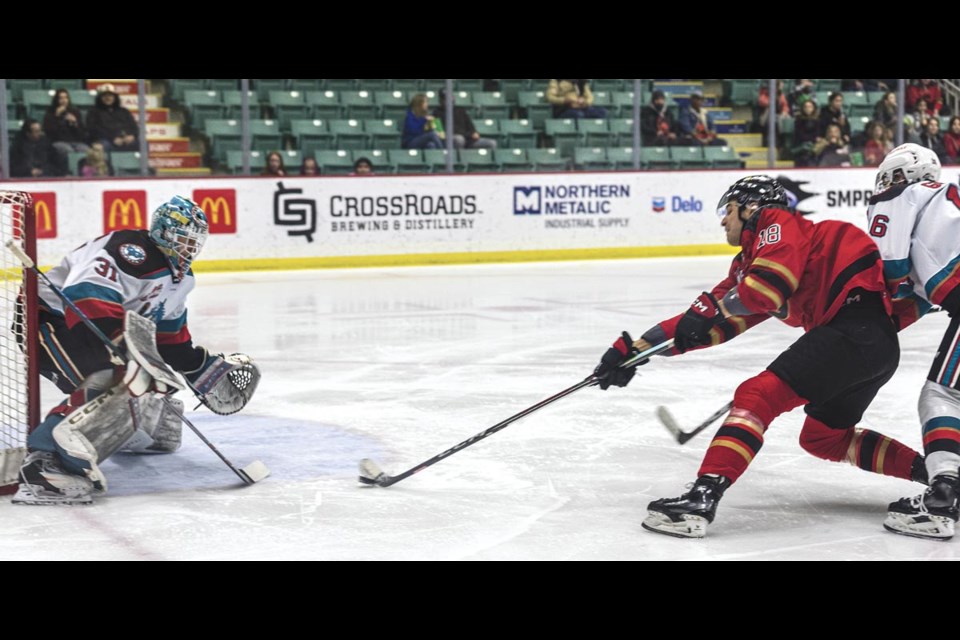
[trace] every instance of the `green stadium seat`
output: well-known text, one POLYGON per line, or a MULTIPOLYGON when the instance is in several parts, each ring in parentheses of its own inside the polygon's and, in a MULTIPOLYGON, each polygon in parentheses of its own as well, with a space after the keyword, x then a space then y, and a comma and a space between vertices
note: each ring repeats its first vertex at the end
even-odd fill
POLYGON ((411 95, 420 92, 423 87, 421 79, 394 79, 391 85, 391 89, 395 91, 400 91, 411 95))
POLYGON ((795 120, 792 116, 788 116, 779 120, 780 124, 780 128, 779 133, 783 136, 791 136, 790 140, 795 130, 795 120))
POLYGON ((372 164, 373 170, 376 174, 392 174, 396 173, 396 169, 389 160, 388 151, 381 149, 367 149, 365 150, 352 150, 351 156, 354 163, 361 158, 365 158, 372 164))
POLYGON ((545 91, 522 91, 518 92, 518 102, 520 107, 526 111, 526 116, 533 124, 534 129, 539 130, 543 129, 545 120, 552 117, 553 107, 545 100, 545 91))
POLYGON ((535 168, 528 158, 527 149, 523 148, 507 148, 494 150, 494 162, 498 166, 500 171, 508 172, 527 171, 531 171, 535 168))
POLYGON ((240 82, 236 79, 208 79, 206 86, 207 89, 221 92, 228 91, 240 91, 240 82))
POLYGON ((603 147, 614 144, 617 136, 609 130, 609 124, 607 119, 578 119, 577 124, 578 130, 581 135, 581 139, 586 147, 603 147))
POLYGON ((71 92, 84 89, 85 83, 83 79, 69 78, 71 79, 47 79, 45 82, 45 87, 56 90, 62 88, 66 89, 71 92))
POLYGON ((846 107, 845 110, 850 120, 862 117, 872 118, 875 112, 875 108, 874 105, 866 104, 854 104, 846 107))
POLYGON ((534 131, 532 121, 528 119, 515 119, 511 120, 499 120, 499 129, 501 133, 501 138, 506 137, 505 144, 507 147, 520 148, 529 148, 536 147, 537 137, 537 132, 534 131))
POLYGON ((249 124, 250 128, 251 144, 251 148, 263 150, 276 150, 282 148, 282 138, 279 121, 275 120, 251 120, 249 124))
POLYGON ((281 130, 290 131, 290 121, 297 119, 304 119, 309 118, 312 112, 312 108, 306 104, 304 93, 299 91, 269 91, 269 102, 273 110, 274 115, 279 122, 281 130))
POLYGON ((454 89, 457 91, 461 91, 478 92, 483 91, 483 86, 484 82, 483 79, 454 79, 454 89))
MULTIPOLYGON (((625 118, 631 118, 633 113, 633 105, 635 93, 630 89, 625 91, 617 91, 612 93, 612 105, 610 109, 610 114, 612 117, 625 118)), ((641 109, 643 105, 642 95, 641 97, 641 109)))
POLYGON ((290 79, 288 83, 289 89, 293 91, 298 91, 305 94, 306 92, 322 90, 322 81, 319 79, 290 79))
POLYGON ((254 79, 252 88, 258 93, 259 101, 265 103, 269 101, 269 96, 271 91, 283 91, 287 89, 285 79, 254 79))
POLYGON ((527 149, 528 160, 534 165, 536 171, 541 172, 566 171, 568 166, 567 160, 554 148, 539 148, 535 149, 527 149))
POLYGON ((110 153, 110 160, 116 176, 137 176, 141 175, 140 166, 140 152, 117 152, 115 151, 110 153))
MULTIPOLYGON (((430 171, 434 173, 445 173, 447 170, 447 161, 448 153, 446 149, 425 149, 423 152, 424 161, 428 166, 430 171)), ((453 158, 454 159, 453 166, 454 172, 461 172, 465 171, 465 165, 459 161, 456 151, 454 151, 453 158)))
POLYGON ((363 127, 370 140, 370 145, 374 148, 382 149, 393 148, 399 148, 401 141, 401 134, 399 121, 391 119, 370 119, 364 121, 363 127))
POLYGON ((330 90, 338 92, 343 91, 352 91, 357 90, 356 81, 355 79, 326 79, 322 81, 322 88, 326 90, 330 90))
POLYGON ((612 169, 614 165, 608 161, 606 148, 602 147, 593 147, 589 148, 576 148, 574 152, 574 160, 575 168, 582 170, 605 170, 612 169))
POLYGON ((12 145, 17 135, 18 135, 24 124, 25 120, 21 119, 16 120, 12 119, 7 121, 7 130, 8 144, 12 145))
POLYGON ((378 108, 374 101, 374 96, 373 92, 365 90, 357 91, 340 91, 340 102, 344 109, 344 117, 350 119, 369 119, 376 118, 378 114, 378 108))
POLYGON ((14 102, 23 102, 23 92, 26 90, 39 90, 43 89, 43 84, 41 79, 8 79, 7 82, 10 94, 7 99, 14 102))
POLYGON ((607 158, 613 165, 616 170, 634 170, 633 159, 633 147, 618 146, 607 148, 607 158))
MULTIPOLYGON (((461 107, 473 118, 479 117, 479 110, 474 104, 473 93, 468 91, 454 91, 454 105, 461 107)), ((439 106, 439 101, 438 96, 430 95, 433 93, 428 91, 427 94, 431 102, 430 106, 431 110, 439 106)))
POLYGON ((580 140, 580 136, 575 119, 565 118, 567 119, 549 119, 545 121, 545 129, 546 135, 553 139, 554 147, 559 149, 561 153, 564 157, 569 157, 573 155, 573 150, 578 144, 580 140))
POLYGON ((17 119, 19 110, 19 105, 15 103, 9 102, 6 107, 7 115, 7 120, 17 119))
POLYGON ((500 79, 500 90, 504 95, 508 104, 517 104, 519 92, 527 89, 528 85, 528 81, 525 79, 500 79))
POLYGON ((379 117, 385 119, 402 120, 405 116, 406 110, 408 109, 409 101, 405 92, 400 90, 392 90, 388 91, 378 91, 374 92, 374 99, 379 108, 379 117))
POLYGON ((353 161, 349 150, 338 149, 340 150, 319 150, 314 152, 314 156, 320 168, 321 174, 328 175, 346 175, 352 172, 353 168, 353 161))
POLYGON ((479 108, 480 116, 484 118, 508 118, 510 115, 511 107, 507 102, 504 92, 497 91, 495 92, 478 92, 473 95, 474 104, 479 108))
POLYGON ((669 147, 671 159, 682 169, 689 168, 709 168, 709 161, 705 158, 702 146, 673 146, 669 147))
POLYGON ((819 79, 816 84, 817 92, 832 92, 841 90, 842 83, 842 79, 819 79))
POLYGON ((306 103, 311 106, 313 110, 312 114, 314 118, 328 120, 341 118, 343 114, 343 108, 340 103, 340 96, 339 92, 332 90, 322 90, 324 91, 306 92, 306 103))
POLYGON ((79 162, 86 158, 87 152, 80 152, 70 151, 67 155, 67 165, 68 175, 73 176, 79 175, 79 162))
POLYGON ((875 103, 870 101, 870 97, 868 93, 864 91, 851 91, 847 92, 844 92, 844 104, 848 107, 856 105, 868 105, 872 109, 875 103))
POLYGON ((291 120, 291 132, 296 142, 296 146, 305 154, 310 154, 317 150, 333 148, 334 135, 329 132, 327 120, 312 119, 314 120, 291 120))
POLYGON ((652 169, 671 169, 675 168, 677 163, 671 158, 668 147, 643 147, 641 150, 641 160, 644 167, 652 169))
POLYGON ((498 145, 506 145, 506 135, 501 135, 498 121, 490 118, 483 119, 477 119, 473 120, 474 126, 480 136, 484 138, 488 138, 497 141, 498 145))
POLYGON ((608 119, 608 126, 615 139, 611 146, 620 146, 625 147, 633 145, 634 133, 633 129, 634 121, 632 118, 616 118, 612 119, 608 119))
MULTIPOLYGON (((226 113, 225 117, 231 119, 240 119, 242 116, 242 92, 239 90, 223 90, 222 94, 223 102, 226 106, 226 113)), ((258 97, 256 92, 249 89, 247 95, 250 117, 255 118, 260 117, 261 111, 258 97)))
MULTIPOLYGON (((234 174, 240 174, 242 171, 244 151, 240 150, 232 150, 227 153, 226 165, 229 171, 234 174)), ((265 165, 266 151, 250 151, 250 173, 255 175, 261 173, 265 165)))
POLYGON ((590 82, 590 89, 595 95, 599 92, 610 92, 621 91, 626 88, 625 86, 628 82, 632 87, 632 80, 616 79, 592 79, 590 82))
POLYGON ((171 97, 176 101, 182 103, 186 91, 200 91, 207 90, 208 88, 206 79, 169 79, 171 97))
POLYGON ((493 172, 497 170, 497 166, 494 162, 492 150, 486 149, 462 149, 459 153, 460 160, 466 167, 467 173, 482 172, 493 172))
POLYGON ((848 120, 850 127, 851 135, 866 131, 865 130, 867 125, 873 118, 869 116, 861 116, 857 117, 851 116, 848 120))
POLYGON ((221 119, 227 116, 227 108, 219 92, 212 90, 185 90, 183 96, 183 103, 189 111, 189 122, 195 129, 203 130, 206 119, 221 119))
POLYGON ((55 93, 55 89, 23 89, 23 101, 26 113, 28 117, 42 121, 46 111, 49 107, 55 93))
POLYGON ((357 90, 365 90, 371 92, 389 90, 392 86, 392 79, 357 79, 357 90))
POLYGON ((730 93, 728 97, 733 105, 751 105, 755 104, 758 98, 761 80, 757 79, 735 79, 731 81, 730 93))
POLYGON ((391 164, 397 167, 397 172, 403 174, 429 173, 429 166, 425 163, 422 151, 418 149, 396 149, 387 151, 391 164))
POLYGON ((364 131, 363 122, 355 119, 339 119, 337 120, 330 120, 328 124, 330 132, 335 135, 335 146, 339 149, 365 149, 371 147, 370 136, 364 131))
POLYGON ((726 146, 706 146, 704 150, 705 159, 710 162, 711 167, 716 169, 725 168, 737 169, 742 168, 743 164, 737 153, 732 147, 726 146))
POLYGON ((98 93, 94 90, 82 90, 71 91, 70 94, 72 104, 77 107, 85 118, 90 109, 94 106, 98 93))

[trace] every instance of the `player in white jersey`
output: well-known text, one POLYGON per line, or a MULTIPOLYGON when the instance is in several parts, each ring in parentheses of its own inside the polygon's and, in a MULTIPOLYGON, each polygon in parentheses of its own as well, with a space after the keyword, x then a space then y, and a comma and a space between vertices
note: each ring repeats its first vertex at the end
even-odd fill
MULTIPOLYGON (((28 454, 20 473, 20 485, 14 504, 82 504, 91 502, 91 490, 105 490, 106 481, 97 465, 122 447, 141 453, 168 453, 180 447, 181 420, 162 401, 162 395, 176 390, 143 375, 131 357, 130 364, 119 362, 77 313, 45 283, 40 284, 39 324, 40 372, 68 395, 27 438, 28 454)), ((118 343, 123 339, 127 311, 152 320, 156 326, 156 348, 165 363, 185 377, 195 391, 212 410, 228 413, 239 408, 219 406, 212 398, 223 398, 231 373, 242 366, 234 356, 211 355, 202 347, 194 346, 187 324, 186 298, 196 284, 190 267, 209 235, 206 214, 193 201, 176 196, 156 209, 149 230, 121 230, 99 237, 75 249, 47 274, 50 280, 105 336, 118 343)))
POLYGON ((909 143, 895 148, 885 158, 879 167, 875 192, 870 201, 868 211, 868 231, 880 248, 889 289, 895 298, 894 311, 901 330, 918 319, 935 304, 950 313, 951 321, 940 345, 920 394, 919 409, 925 458, 930 484, 924 494, 890 503, 885 526, 888 530, 907 535, 939 539, 952 538, 960 512, 960 345, 960 196, 957 185, 940 183, 940 161, 930 149, 909 143))

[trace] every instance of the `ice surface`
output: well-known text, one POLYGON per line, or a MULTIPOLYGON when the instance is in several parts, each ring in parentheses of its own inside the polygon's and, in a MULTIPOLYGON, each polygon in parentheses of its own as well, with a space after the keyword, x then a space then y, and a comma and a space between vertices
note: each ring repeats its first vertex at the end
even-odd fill
MULTIPOLYGON (((395 475, 584 378, 622 329, 638 336, 657 321, 678 312, 725 275, 729 257, 200 275, 190 302, 190 327, 196 341, 217 351, 251 353, 264 371, 258 393, 241 415, 221 417, 202 409, 187 414, 237 467, 262 459, 273 475, 247 488, 186 428, 183 449, 172 456, 117 456, 103 464, 112 491, 89 508, 26 507, 0 502, 0 559, 499 559, 503 560, 820 559, 935 559, 960 557, 960 541, 933 542, 892 535, 881 528, 887 502, 919 492, 920 486, 812 458, 796 444, 803 414, 798 410, 775 421, 753 466, 725 497, 704 541, 675 539, 641 530, 648 501, 678 495, 694 477, 714 427, 681 447, 654 418, 657 404, 665 404, 688 430, 725 404, 740 381, 759 372, 801 332, 770 320, 727 345, 645 365, 627 389, 583 389, 391 488, 362 487, 357 481, 357 462, 367 456, 395 475)), ((865 415, 865 424, 919 448, 917 396, 948 319, 937 313, 903 332, 901 368, 865 415)), ((44 405, 49 408, 60 396, 51 385, 44 387, 44 405)))

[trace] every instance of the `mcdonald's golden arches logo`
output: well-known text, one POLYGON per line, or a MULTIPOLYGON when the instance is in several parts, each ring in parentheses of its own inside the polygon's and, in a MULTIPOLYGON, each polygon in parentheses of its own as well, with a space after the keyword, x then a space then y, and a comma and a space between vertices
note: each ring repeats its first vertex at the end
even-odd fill
POLYGON ((103 200, 104 233, 108 233, 122 229, 144 229, 149 222, 146 204, 146 191, 139 190, 135 191, 103 191, 103 200))
POLYGON ((236 233, 237 225, 236 193, 234 189, 199 189, 193 191, 193 199, 206 214, 211 234, 231 234, 236 233))
POLYGON ((32 192, 36 225, 36 238, 41 239, 57 238, 57 205, 55 192, 32 192))

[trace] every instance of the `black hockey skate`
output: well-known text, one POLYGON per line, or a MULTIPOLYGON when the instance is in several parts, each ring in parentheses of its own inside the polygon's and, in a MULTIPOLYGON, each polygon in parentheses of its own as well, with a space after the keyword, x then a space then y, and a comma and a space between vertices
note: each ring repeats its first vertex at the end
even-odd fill
POLYGON ((20 470, 20 482, 18 490, 11 501, 15 504, 42 505, 59 505, 92 504, 93 483, 84 476, 69 474, 62 469, 52 453, 35 451, 28 454, 20 470))
POLYGON ((937 475, 923 494, 909 498, 902 498, 888 506, 888 514, 883 526, 888 530, 903 535, 940 540, 948 540, 953 537, 956 523, 960 517, 960 480, 957 476, 937 475))
POLYGON ((677 498, 655 500, 648 505, 649 514, 642 524, 644 529, 678 537, 703 538, 707 525, 713 521, 720 498, 731 483, 726 477, 705 475, 697 479, 688 492, 677 498))

